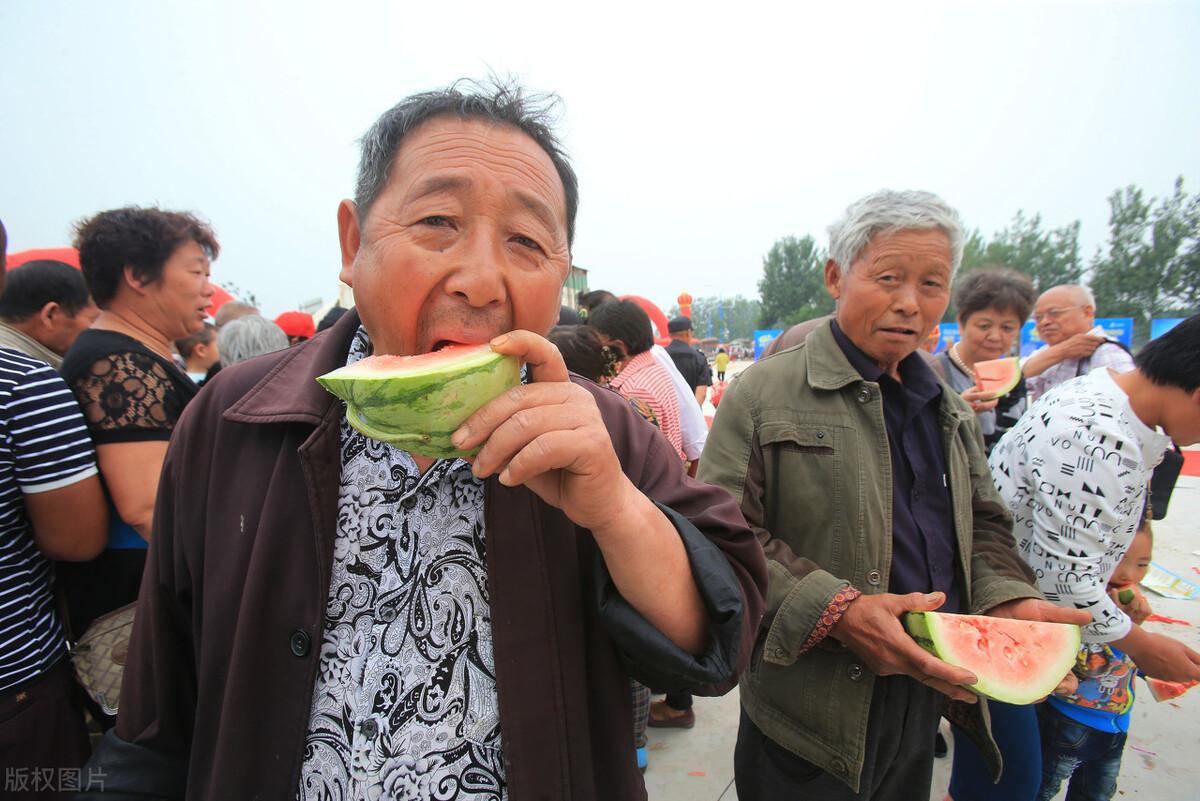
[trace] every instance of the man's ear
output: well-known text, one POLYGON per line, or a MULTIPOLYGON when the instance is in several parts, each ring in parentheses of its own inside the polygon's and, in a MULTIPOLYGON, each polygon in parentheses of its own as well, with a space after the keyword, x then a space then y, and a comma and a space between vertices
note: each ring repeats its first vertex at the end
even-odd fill
POLYGON ((38 313, 38 317, 42 325, 47 328, 53 328, 56 316, 64 313, 60 304, 54 301, 50 301, 45 304, 38 313))
POLYGON ((826 262, 824 273, 825 285, 828 293, 835 301, 839 300, 842 292, 842 283, 844 279, 841 269, 838 263, 831 259, 826 262))
POLYGON ((339 204, 338 211, 338 223, 342 262, 342 267, 338 278, 348 286, 353 286, 353 266, 361 241, 361 237, 356 206, 353 201, 346 199, 339 204))

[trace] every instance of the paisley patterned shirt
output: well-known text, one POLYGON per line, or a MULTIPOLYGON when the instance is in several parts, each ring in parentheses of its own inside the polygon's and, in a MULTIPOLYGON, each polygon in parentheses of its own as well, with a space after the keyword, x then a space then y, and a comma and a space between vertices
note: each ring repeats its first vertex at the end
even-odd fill
MULTIPOLYGON (((440 460, 422 476, 409 453, 367 438, 342 420, 341 435, 342 470, 332 577, 298 799, 501 801, 506 798, 487 585, 483 486, 463 460, 440 460)), ((361 326, 351 346, 347 365, 365 357, 371 349, 361 326)))

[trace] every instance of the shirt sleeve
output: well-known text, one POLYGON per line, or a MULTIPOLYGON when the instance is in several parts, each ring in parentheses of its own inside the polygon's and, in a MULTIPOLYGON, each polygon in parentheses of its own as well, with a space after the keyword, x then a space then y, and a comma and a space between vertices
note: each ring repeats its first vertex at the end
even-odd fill
POLYGON ((73 396, 63 379, 48 365, 32 368, 14 387, 5 409, 17 483, 25 494, 33 494, 59 489, 85 479, 97 473, 94 451, 83 417, 73 396))
POLYGON ((1017 537, 1045 598, 1063 607, 1087 610, 1094 620, 1082 630, 1085 642, 1111 642, 1127 636, 1133 622, 1106 593, 1107 580, 1124 552, 1138 518, 1123 507, 1137 494, 1135 487, 1125 485, 1130 472, 1122 463, 1120 453, 1136 452, 1136 445, 1109 430, 1087 429, 1072 424, 1070 429, 1042 431, 1038 437, 1020 438, 993 450, 991 465, 999 480, 1012 487, 1006 498, 1016 517, 1017 537))
POLYGON ((688 459, 694 461, 700 457, 708 435, 708 427, 703 412, 695 401, 695 396, 667 352, 661 346, 655 345, 652 352, 657 362, 666 368, 671 377, 679 405, 680 426, 683 450, 688 459))
POLYGON ((1123 373, 1133 370, 1135 366, 1132 356, 1121 346, 1114 344, 1104 344, 1096 349, 1091 358, 1091 369, 1097 369, 1102 367, 1109 368, 1118 373, 1123 373))
POLYGON ((71 388, 82 410, 94 442, 98 445, 134 441, 168 441, 175 423, 171 394, 175 391, 164 368, 150 357, 135 351, 105 355, 93 362, 87 372, 73 381, 71 388))

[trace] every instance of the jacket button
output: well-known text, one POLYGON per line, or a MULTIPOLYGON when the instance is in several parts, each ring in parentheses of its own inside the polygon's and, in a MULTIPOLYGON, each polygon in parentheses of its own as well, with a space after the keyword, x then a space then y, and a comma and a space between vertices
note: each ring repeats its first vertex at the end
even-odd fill
POLYGON ((295 629, 290 636, 290 649, 293 654, 298 657, 303 657, 307 656, 311 648, 311 638, 308 632, 302 629, 295 629))
POLYGON ((776 659, 782 660, 787 657, 787 652, 782 648, 774 648, 773 654, 776 659))
POLYGON ((825 432, 821 431, 817 431, 819 432, 816 432, 816 438, 819 439, 823 439, 825 436, 825 432))
POLYGON ((839 758, 835 758, 832 762, 832 765, 834 772, 840 775, 845 775, 847 771, 847 766, 843 759, 839 758))
POLYGON ((860 388, 857 394, 857 401, 865 404, 871 400, 872 394, 870 388, 864 386, 860 388))
POLYGON ((847 672, 848 677, 853 681, 860 681, 863 675, 863 667, 855 662, 848 667, 847 672))
POLYGON ((880 571, 876 570, 871 570, 866 575, 866 579, 868 583, 874 586, 880 585, 882 577, 880 571))
POLYGON ((366 719, 361 725, 360 729, 363 736, 368 739, 373 739, 379 734, 378 724, 375 719, 366 719))
POLYGON ((379 608, 379 618, 386 623, 392 623, 396 618, 398 613, 394 605, 389 604, 379 608))

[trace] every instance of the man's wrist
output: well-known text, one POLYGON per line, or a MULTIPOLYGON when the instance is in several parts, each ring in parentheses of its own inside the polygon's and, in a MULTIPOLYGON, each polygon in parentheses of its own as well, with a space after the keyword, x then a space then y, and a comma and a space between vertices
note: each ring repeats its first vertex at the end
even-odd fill
POLYGON ((822 612, 809 636, 801 647, 799 653, 809 650, 831 635, 834 629, 843 618, 852 603, 862 595, 860 591, 851 585, 846 585, 836 593, 822 612))
POLYGON ((662 512, 622 473, 622 488, 617 500, 609 506, 613 511, 606 521, 588 528, 601 550, 608 546, 615 545, 630 531, 645 531, 652 516, 662 516, 662 512))

